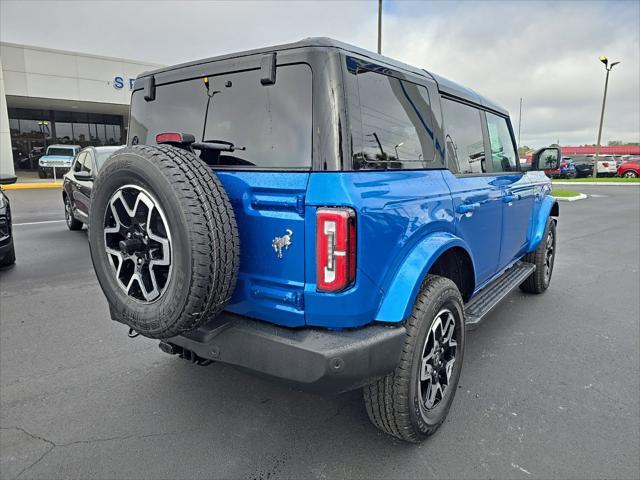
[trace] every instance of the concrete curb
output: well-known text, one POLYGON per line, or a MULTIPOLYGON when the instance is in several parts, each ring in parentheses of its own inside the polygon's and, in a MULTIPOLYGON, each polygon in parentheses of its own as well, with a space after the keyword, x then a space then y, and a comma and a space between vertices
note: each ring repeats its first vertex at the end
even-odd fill
POLYGON ((551 185, 572 185, 591 186, 589 185, 598 186, 640 186, 640 182, 579 182, 553 181, 551 185))
POLYGON ((41 183, 16 183, 9 185, 3 186, 3 189, 8 190, 34 189, 47 189, 60 188, 64 185, 62 182, 58 183, 50 182, 46 183, 45 182, 41 183))
POLYGON ((588 198, 589 197, 585 194, 581 193, 577 195, 572 197, 553 197, 556 199, 554 200, 571 202, 581 200, 588 198))

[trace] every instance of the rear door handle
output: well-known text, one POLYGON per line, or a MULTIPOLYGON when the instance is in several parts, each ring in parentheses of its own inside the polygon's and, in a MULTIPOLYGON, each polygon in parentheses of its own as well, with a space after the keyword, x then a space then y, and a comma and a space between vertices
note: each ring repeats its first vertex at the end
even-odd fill
POLYGON ((457 213, 462 214, 466 214, 471 213, 476 210, 480 207, 480 203, 469 203, 467 204, 461 204, 457 206, 456 211, 457 213))

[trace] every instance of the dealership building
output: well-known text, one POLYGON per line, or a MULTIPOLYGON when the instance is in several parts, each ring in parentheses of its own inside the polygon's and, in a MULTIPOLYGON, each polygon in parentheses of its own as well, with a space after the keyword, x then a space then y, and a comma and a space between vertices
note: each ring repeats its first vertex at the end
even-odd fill
POLYGON ((1 42, 0 50, 0 174, 13 174, 15 170, 37 169, 37 159, 45 147, 52 144, 75 144, 83 146, 119 145, 125 142, 132 82, 136 76, 145 71, 156 69, 161 65, 116 58, 1 42))

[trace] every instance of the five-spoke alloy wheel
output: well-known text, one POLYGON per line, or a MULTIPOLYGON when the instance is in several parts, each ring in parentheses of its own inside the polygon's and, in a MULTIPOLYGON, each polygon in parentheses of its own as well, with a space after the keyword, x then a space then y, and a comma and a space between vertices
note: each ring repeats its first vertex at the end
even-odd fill
POLYGON ((138 185, 126 185, 114 192, 109 201, 104 220, 104 242, 109 261, 118 284, 130 298, 143 303, 149 303, 158 299, 163 293, 170 279, 172 251, 171 237, 165 215, 161 207, 151 194, 138 185))
POLYGON ((443 309, 437 315, 427 335, 423 350, 419 386, 422 409, 431 410, 435 407, 444 399, 451 381, 451 376, 456 359, 456 353, 458 344, 456 338, 456 324, 454 316, 450 309, 443 309))

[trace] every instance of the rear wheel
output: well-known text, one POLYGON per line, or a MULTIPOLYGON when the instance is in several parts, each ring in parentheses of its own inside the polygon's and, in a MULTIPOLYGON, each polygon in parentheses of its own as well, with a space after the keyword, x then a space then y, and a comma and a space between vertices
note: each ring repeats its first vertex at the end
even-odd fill
POLYGON ((222 184, 207 166, 192 153, 174 147, 137 145, 120 150, 106 162, 94 184, 89 225, 90 250, 97 277, 110 305, 112 317, 126 324, 139 333, 150 338, 168 338, 196 328, 222 311, 234 290, 239 262, 239 242, 234 213, 222 184))
POLYGON ((556 223, 554 219, 550 217, 547 222, 543 238, 535 251, 527 254, 523 260, 535 264, 536 269, 520 286, 521 290, 528 293, 543 293, 549 286, 554 266, 556 251, 556 223))
POLYGON ((423 440, 436 431, 445 419, 454 397, 461 371, 465 341, 463 300, 455 284, 449 279, 429 274, 423 284, 412 313, 405 325, 407 333, 399 364, 395 371, 363 389, 366 408, 372 423, 381 430, 400 439, 415 443, 423 440))
POLYGON ((64 198, 65 220, 68 228, 73 231, 82 230, 83 222, 77 220, 73 215, 73 211, 71 201, 68 195, 65 195, 64 198))
POLYGON ((636 171, 632 170, 628 170, 623 173, 622 177, 627 178, 636 178, 638 177, 638 173, 636 171))
POLYGON ((15 264, 16 260, 15 249, 13 242, 9 250, 1 260, 0 258, 0 267, 3 267, 15 264))

